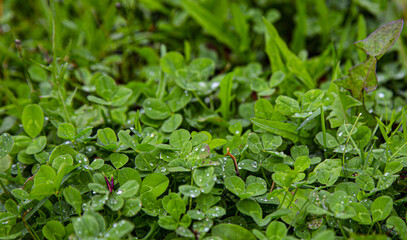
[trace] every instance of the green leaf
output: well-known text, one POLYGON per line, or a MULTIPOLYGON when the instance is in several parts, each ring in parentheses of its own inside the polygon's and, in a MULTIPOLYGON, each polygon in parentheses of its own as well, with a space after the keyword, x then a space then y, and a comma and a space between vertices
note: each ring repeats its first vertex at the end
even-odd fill
POLYGON ((115 195, 110 195, 108 200, 105 202, 108 207, 113 211, 118 211, 122 208, 124 204, 124 200, 121 196, 115 195))
POLYGON ((190 102, 192 98, 192 94, 187 91, 185 91, 179 87, 177 86, 173 88, 168 97, 168 105, 172 112, 176 112, 184 108, 190 102))
POLYGON ((266 119, 270 120, 272 118, 273 112, 273 107, 269 100, 264 99, 260 99, 256 101, 254 109, 255 114, 256 118, 266 119))
POLYGON ((217 225, 212 228, 212 235, 217 236, 224 240, 256 240, 256 237, 250 232, 246 229, 238 225, 221 223, 217 225))
POLYGON ((127 168, 121 168, 118 172, 118 180, 120 185, 124 185, 127 181, 132 180, 136 180, 139 185, 142 183, 141 178, 139 174, 136 169, 125 167, 127 168))
POLYGON ((165 120, 162 126, 162 131, 165 132, 170 133, 176 130, 181 124, 183 120, 183 119, 182 115, 177 113, 177 114, 172 115, 171 117, 165 120))
POLYGON ((261 143, 260 138, 256 133, 250 133, 248 137, 247 142, 249 148, 252 152, 256 154, 260 153, 263 148, 261 143))
POLYGON ((199 187, 203 187, 209 184, 211 184, 214 177, 214 168, 212 167, 201 167, 203 168, 198 168, 193 171, 193 177, 195 184, 199 186, 199 187))
POLYGON ((181 215, 186 212, 185 211, 186 205, 179 195, 174 193, 170 193, 170 194, 164 197, 163 200, 163 206, 164 208, 170 216, 176 220, 179 220, 181 215))
POLYGON ((14 141, 12 137, 12 136, 7 133, 3 133, 0 137, 0 159, 1 159, 9 154, 12 150, 14 145, 14 141))
POLYGON ((34 184, 37 185, 48 184, 52 184, 56 175, 55 171, 54 170, 51 166, 46 165, 42 165, 39 170, 36 174, 34 178, 34 184))
POLYGON ((102 185, 98 183, 89 183, 88 185, 89 189, 90 189, 95 192, 98 193, 104 194, 109 193, 109 191, 105 185, 102 185))
POLYGON ((23 150, 18 153, 17 158, 20 163, 28 164, 32 164, 36 163, 36 159, 31 155, 27 154, 25 150, 23 150))
POLYGON ((80 191, 74 187, 70 186, 62 191, 66 202, 72 206, 75 210, 78 215, 81 215, 82 201, 82 199, 80 191))
POLYGON ((128 181, 122 185, 121 186, 116 192, 116 194, 121 196, 122 197, 131 197, 137 194, 140 185, 139 184, 136 180, 130 180, 128 181))
POLYGON ((40 136, 40 137, 33 139, 32 143, 27 147, 26 152, 28 154, 35 154, 41 152, 45 147, 47 143, 47 138, 44 136, 40 136))
POLYGON ((309 153, 309 150, 307 146, 303 145, 298 145, 300 146, 293 146, 290 150, 291 155, 294 160, 295 160, 300 157, 308 157, 309 153))
POLYGON ((351 96, 346 94, 345 92, 339 91, 335 95, 335 99, 332 104, 332 110, 327 119, 328 119, 330 123, 332 128, 336 128, 342 125, 344 122, 347 123, 351 122, 351 117, 348 113, 349 109, 352 107, 358 106, 362 105, 362 103, 351 96))
POLYGON ((281 137, 289 139, 295 143, 299 140, 299 136, 297 135, 296 126, 292 124, 288 123, 285 123, 277 121, 271 121, 263 119, 256 118, 252 118, 251 121, 254 125, 262 129, 272 133, 275 134, 280 135, 281 137))
POLYGON ((232 89, 233 83, 234 73, 231 72, 226 75, 222 80, 220 84, 220 89, 219 94, 218 96, 221 102, 219 109, 218 109, 225 120, 228 120, 230 115, 230 105, 233 99, 234 99, 234 95, 232 95, 232 89))
POLYGON ((225 44, 229 47, 233 49, 237 49, 237 41, 235 37, 225 28, 223 24, 219 22, 220 19, 210 11, 198 3, 194 1, 188 0, 182 0, 181 3, 183 8, 211 35, 218 39, 221 42, 225 44))
POLYGON ((115 82, 110 76, 105 75, 101 75, 101 76, 97 78, 95 82, 96 92, 99 96, 103 98, 107 101, 113 100, 112 99, 117 89, 115 82))
POLYGON ((16 188, 12 190, 11 193, 14 197, 20 200, 24 200, 29 199, 29 194, 23 189, 16 188))
POLYGON ((121 86, 120 86, 115 93, 115 94, 112 99, 108 104, 109 105, 117 107, 121 106, 126 104, 128 100, 131 96, 133 92, 132 91, 131 89, 121 86))
POLYGON ((387 219, 386 224, 389 229, 390 229, 394 228, 398 233, 399 234, 401 239, 406 239, 407 237, 407 227, 405 221, 400 218, 400 217, 395 216, 391 216, 387 219))
POLYGON ((225 179, 225 187, 233 193, 238 196, 245 192, 245 185, 244 181, 240 178, 236 176, 232 176, 225 179))
POLYGON ((14 215, 18 215, 19 211, 18 207, 15 201, 11 199, 9 199, 5 202, 4 206, 7 212, 8 212, 14 215))
POLYGON ((271 87, 275 87, 279 85, 279 84, 283 82, 286 76, 284 72, 280 71, 275 71, 277 72, 274 72, 270 78, 269 86, 271 87))
POLYGON ((54 169, 58 171, 60 168, 62 164, 69 165, 69 166, 73 165, 73 161, 72 157, 68 154, 64 154, 66 155, 61 155, 59 156, 53 161, 52 166, 54 169))
POLYGON ((198 78, 203 79, 207 79, 214 74, 215 66, 215 65, 212 59, 206 58, 197 58, 193 60, 192 60, 188 67, 190 71, 195 72, 198 74, 198 78))
POLYGON ((240 201, 235 205, 240 212, 253 218, 262 219, 263 214, 262 209, 259 204, 255 201, 250 199, 245 199, 240 201))
POLYGON ((98 236, 101 231, 99 224, 95 217, 91 215, 85 215, 81 217, 72 218, 72 222, 76 235, 81 238, 94 238, 98 237, 98 236))
POLYGON ((212 139, 210 143, 209 142, 209 147, 210 149, 214 149, 223 145, 227 143, 227 140, 225 139, 221 139, 217 138, 219 139, 212 139))
POLYGON ((336 148, 339 144, 335 137, 328 133, 326 133, 326 146, 324 145, 323 132, 319 132, 316 136, 316 139, 320 145, 324 147, 326 150, 326 148, 331 149, 336 148))
POLYGON ((92 95, 88 95, 87 98, 88 100, 101 105, 110 105, 110 102, 98 97, 92 95))
POLYGON ((358 223, 366 225, 370 225, 372 221, 371 218, 370 213, 366 208, 365 206, 360 203, 352 203, 352 207, 355 209, 356 213, 356 214, 352 219, 358 222, 358 223))
POLYGON ((136 147, 136 150, 142 152, 149 152, 155 149, 155 146, 147 143, 140 143, 142 144, 138 144, 136 147))
POLYGON ((176 52, 170 52, 166 54, 160 59, 160 66, 163 72, 164 72, 171 75, 176 75, 176 71, 185 67, 185 62, 184 58, 180 53, 176 52))
POLYGON ((392 47, 399 37, 402 30, 404 22, 403 19, 400 19, 395 21, 388 23, 379 28, 369 35, 366 39, 359 41, 355 43, 356 46, 364 51, 370 56, 376 57, 378 59, 392 47))
POLYGON ((248 171, 255 172, 259 171, 259 170, 261 166, 258 162, 250 159, 246 159, 239 161, 238 166, 239 169, 244 169, 248 171))
POLYGON ((110 156, 110 160, 115 168, 118 169, 122 167, 127 163, 129 159, 127 155, 118 153, 112 153, 110 156))
POLYGON ((104 160, 99 158, 97 159, 95 159, 90 165, 91 169, 94 170, 101 169, 99 168, 103 167, 104 163, 104 160))
POLYGON ((319 232, 319 233, 315 235, 314 239, 317 240, 332 240, 336 239, 335 234, 332 230, 325 230, 321 232, 319 232))
POLYGON ((274 221, 270 223, 266 230, 266 234, 268 239, 271 240, 275 240, 284 239, 287 234, 287 230, 288 231, 284 223, 278 221, 274 221))
POLYGON ((247 21, 247 17, 244 14, 244 13, 240 7, 237 3, 232 3, 231 7, 231 11, 233 16, 233 24, 238 35, 240 44, 239 45, 239 51, 243 52, 249 48, 250 41, 249 34, 249 25, 247 21))
POLYGON ((299 113, 300 109, 300 107, 298 103, 295 99, 285 96, 279 96, 276 100, 276 109, 277 109, 283 114, 287 116, 291 116, 296 113, 299 113))
POLYGON ((371 176, 364 172, 361 172, 356 178, 356 182, 359 186, 362 189, 366 191, 371 191, 374 189, 375 185, 374 181, 371 176))
POLYGON ((294 166, 295 170, 299 172, 303 172, 307 169, 308 169, 311 164, 311 161, 309 157, 307 156, 299 156, 295 161, 294 166))
POLYGON ((141 200, 137 198, 135 199, 130 199, 126 201, 123 207, 122 211, 124 216, 128 217, 132 217, 136 215, 141 210, 142 204, 141 200))
POLYGON ((224 208, 216 206, 215 206, 211 208, 206 211, 206 213, 207 217, 211 219, 218 218, 219 218, 225 215, 226 214, 226 210, 224 208))
POLYGON ((387 196, 380 196, 373 201, 371 208, 371 215, 372 213, 373 222, 376 222, 381 221, 387 218, 390 214, 393 208, 393 201, 391 197, 387 196))
POLYGON ((169 184, 169 179, 165 176, 159 173, 152 173, 143 179, 141 186, 140 194, 146 193, 147 192, 151 192, 156 198, 165 192, 169 184))
POLYGON ((170 216, 166 216, 160 215, 158 221, 159 226, 165 229, 170 230, 175 230, 178 226, 178 222, 174 218, 170 216))
POLYGON ((46 70, 39 66, 33 65, 31 65, 27 70, 29 75, 32 80, 38 82, 42 82, 47 81, 47 74, 46 70))
POLYGON ((162 120, 167 118, 171 115, 171 111, 167 104, 162 101, 158 99, 150 98, 146 98, 143 103, 143 107, 145 111, 145 114, 150 118, 156 120, 162 120))
POLYGON ((197 197, 201 194, 201 192, 199 188, 195 186, 186 185, 182 185, 180 186, 179 187, 179 192, 188 197, 196 198, 197 197))
POLYGON ((57 180, 56 178, 56 174, 54 170, 51 166, 46 165, 42 165, 39 170, 36 174, 34 178, 34 186, 30 193, 30 194, 32 198, 41 199, 50 195, 54 194, 56 190, 56 188, 54 185, 57 180))
POLYGON ((35 138, 41 131, 43 127, 44 121, 44 114, 40 106, 36 104, 29 104, 24 107, 24 109, 22 115, 22 122, 24 130, 31 138, 35 138))
POLYGON ((115 132, 110 128, 106 128, 102 129, 99 129, 97 132, 97 136, 98 136, 97 140, 98 144, 106 149, 106 150, 113 151, 117 148, 117 138, 115 132))
POLYGON ((352 95, 353 96, 358 99, 361 99, 363 95, 363 91, 364 89, 367 93, 375 90, 378 84, 378 81, 376 73, 376 67, 377 59, 373 57, 368 57, 365 61, 349 70, 349 74, 343 78, 335 81, 337 85, 345 88, 351 91, 352 95))
POLYGON ((293 53, 289 49, 284 41, 280 37, 276 29, 267 19, 263 17, 263 21, 265 25, 271 40, 274 41, 277 47, 285 61, 287 69, 293 73, 310 89, 314 88, 316 83, 311 77, 307 70, 306 65, 293 53))
POLYGON ((307 211, 308 213, 316 215, 332 215, 332 213, 327 210, 324 209, 316 205, 312 204, 310 204, 309 206, 308 204, 307 211))
POLYGON ((42 228, 42 232, 44 235, 48 240, 52 240, 63 239, 63 238, 65 234, 65 229, 63 225, 63 224, 58 221, 54 220, 50 220, 52 221, 48 221, 44 227, 42 228))
POLYGON ((120 130, 118 134, 117 134, 120 141, 122 143, 128 147, 129 147, 134 150, 136 150, 136 146, 137 144, 136 140, 131 136, 130 137, 130 132, 131 131, 127 130, 126 131, 120 130))
POLYGON ((75 127, 70 123, 61 123, 58 127, 57 135, 61 138, 71 140, 75 139, 76 133, 75 127))
POLYGON ((169 141, 172 147, 173 146, 175 148, 181 148, 185 142, 187 142, 190 138, 190 134, 187 130, 183 129, 180 129, 175 131, 170 135, 170 139, 169 141))

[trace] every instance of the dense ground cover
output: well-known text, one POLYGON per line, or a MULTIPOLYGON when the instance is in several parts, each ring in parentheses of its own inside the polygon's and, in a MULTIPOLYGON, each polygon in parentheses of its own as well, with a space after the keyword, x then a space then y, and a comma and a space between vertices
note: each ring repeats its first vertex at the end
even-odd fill
POLYGON ((403 18, 407 20, 407 3, 402 0, 343 0, 276 1, 186 0, 126 0, 120 1, 97 0, 0 1, 0 211, 0 239, 325 239, 407 239, 406 213, 407 171, 407 31, 403 29, 403 18))

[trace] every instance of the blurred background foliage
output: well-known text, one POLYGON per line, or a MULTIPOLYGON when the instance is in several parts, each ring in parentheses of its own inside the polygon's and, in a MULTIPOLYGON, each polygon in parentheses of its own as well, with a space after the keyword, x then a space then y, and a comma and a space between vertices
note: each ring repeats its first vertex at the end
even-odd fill
MULTIPOLYGON (((364 60, 365 54, 353 46, 354 42, 363 38, 383 24, 401 18, 407 19, 407 2, 403 0, 309 0, 305 1, 283 0, 264 0, 242 1, 220 0, 125 0, 121 1, 101 0, 57 0, 53 1, 41 0, 26 1, 22 0, 1 0, 0 5, 0 50, 1 106, 7 106, 15 97, 18 101, 29 96, 29 85, 25 84, 28 75, 42 94, 51 92, 52 87, 50 83, 43 80, 51 77, 44 69, 50 68, 55 56, 58 67, 64 75, 60 82, 62 89, 72 90, 82 85, 81 90, 88 91, 93 74, 99 72, 109 74, 119 83, 125 84, 138 94, 160 79, 159 60, 166 52, 177 51, 183 54, 187 62, 198 57, 208 57, 216 63, 215 74, 223 73, 235 67, 247 66, 240 71, 253 71, 261 66, 260 76, 267 77, 272 73, 266 47, 265 28, 262 20, 263 16, 275 26, 281 37, 289 47, 306 65, 318 87, 327 88, 332 77, 333 68, 339 63, 341 67, 338 78, 346 74, 348 69, 364 60), (21 46, 15 42, 16 38, 21 41, 21 46)), ((394 94, 405 97, 407 65, 407 31, 403 31, 399 40, 378 66, 379 86, 384 87, 394 94)), ((295 91, 302 90, 302 84, 282 83, 277 93, 292 96, 295 91)), ((19 116, 18 110, 0 106, 0 112, 19 116)), ((75 97, 80 100, 81 95, 75 97)))

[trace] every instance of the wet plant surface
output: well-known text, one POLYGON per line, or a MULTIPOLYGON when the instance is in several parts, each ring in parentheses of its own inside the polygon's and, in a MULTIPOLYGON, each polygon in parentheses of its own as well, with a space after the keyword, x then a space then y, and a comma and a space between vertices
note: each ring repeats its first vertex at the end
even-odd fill
POLYGON ((334 1, 328 0, 292 1, 194 1, 190 0, 58 1, 18 1, 0 1, 0 116, 0 239, 262 239, 407 239, 406 213, 407 167, 407 34, 403 28, 407 7, 405 1, 334 1))

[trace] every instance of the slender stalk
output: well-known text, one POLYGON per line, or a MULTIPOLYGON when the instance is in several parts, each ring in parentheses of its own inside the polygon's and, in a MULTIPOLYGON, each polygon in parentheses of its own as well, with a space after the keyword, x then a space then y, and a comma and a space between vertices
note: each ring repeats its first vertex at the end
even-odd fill
POLYGON ((59 209, 60 207, 59 211, 60 209, 61 222, 63 225, 63 214, 61 201, 61 197, 59 196, 57 196, 59 204, 59 209))
POLYGON ((261 168, 262 173, 263 177, 265 180, 267 184, 267 185, 271 185, 270 184, 267 177, 266 176, 263 168, 261 168))
POLYGON ((289 231, 291 227, 295 222, 298 216, 302 211, 309 201, 309 200, 308 198, 304 204, 303 204, 301 208, 297 213, 292 222, 290 223, 287 231, 289 231))
POLYGON ((0 179, 0 184, 2 188, 4 193, 9 193, 5 187, 2 181, 0 179))
MULTIPOLYGON (((347 132, 348 135, 345 145, 343 153, 342 162, 342 169, 345 179, 347 179, 346 173, 344 167, 345 169, 345 159, 346 149, 349 141, 350 141, 352 133, 359 119, 362 114, 360 113, 357 118, 351 129, 351 131, 349 133, 347 132)), ((345 130, 347 131, 347 128, 345 126, 345 130)))
POLYGON ((241 175, 240 175, 236 159, 236 157, 234 157, 230 152, 228 147, 227 149, 227 154, 225 154, 225 156, 227 155, 231 157, 234 162, 235 167, 235 171, 237 175, 241 178, 241 175))
POLYGON ((154 234, 155 233, 157 232, 155 231, 157 227, 157 223, 155 221, 154 223, 150 228, 149 232, 147 234, 142 240, 147 240, 151 238, 154 234))
MULTIPOLYGON (((189 210, 192 210, 192 197, 190 197, 189 200, 189 210)), ((191 185, 192 187, 194 183, 193 178, 193 173, 195 170, 191 172, 191 185)))
POLYGON ((195 98, 197 98, 197 99, 200 104, 205 110, 209 110, 209 109, 206 105, 200 98, 196 93, 197 92, 193 91, 192 92, 195 98))
POLYGON ((273 180, 271 187, 270 192, 271 194, 273 190, 275 185, 275 182, 273 180))
POLYGON ((294 192, 293 196, 290 201, 288 206, 286 207, 289 208, 293 201, 295 197, 298 190, 298 187, 297 187, 294 192))
POLYGON ((27 209, 29 210, 25 211, 22 217, 23 223, 27 230, 30 234, 34 240, 35 240, 39 239, 37 238, 36 237, 27 223, 25 219, 26 214, 29 212, 30 212, 31 209, 27 209))
POLYGON ((289 192, 288 188, 287 188, 284 195, 283 199, 279 205, 277 209, 277 210, 280 209, 283 204, 284 203, 287 196, 288 191, 289 192))
POLYGON ((326 132, 325 119, 324 115, 323 106, 321 103, 320 107, 321 115, 321 126, 323 134, 323 139, 324 149, 324 153, 326 150, 327 145, 326 132))
POLYGON ((342 233, 343 237, 347 238, 345 231, 344 231, 342 226, 339 220, 339 225, 341 233, 342 233))

